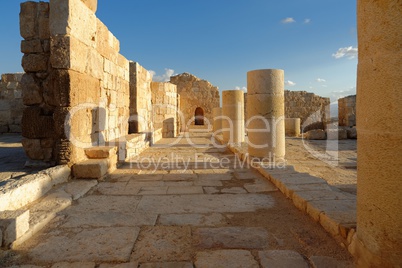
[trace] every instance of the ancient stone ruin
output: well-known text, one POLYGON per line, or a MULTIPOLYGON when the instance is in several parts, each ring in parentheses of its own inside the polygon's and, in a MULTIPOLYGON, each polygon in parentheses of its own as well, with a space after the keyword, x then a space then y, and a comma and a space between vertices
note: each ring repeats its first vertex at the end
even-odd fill
POLYGON ((248 73, 248 95, 241 90, 226 90, 222 92, 222 105, 217 87, 188 73, 172 76, 170 82, 154 82, 150 73, 138 63, 131 61, 120 54, 120 42, 96 16, 97 0, 50 0, 50 2, 27 2, 21 4, 20 23, 23 74, 3 75, 0 84, 0 132, 22 132, 22 144, 28 157, 36 163, 55 167, 3 182, 0 194, 0 247, 18 249, 15 254, 29 254, 29 258, 15 258, 6 252, 5 263, 29 264, 33 260, 40 265, 85 265, 92 267, 160 265, 162 261, 177 267, 210 267, 216 265, 266 267, 282 264, 302 267, 326 265, 342 266, 336 259, 312 254, 334 250, 344 259, 343 266, 352 265, 346 251, 352 254, 358 267, 399 267, 402 259, 401 164, 401 58, 400 47, 402 18, 400 1, 358 1, 358 34, 359 42, 358 95, 339 100, 339 122, 343 129, 328 122, 329 100, 304 91, 294 92, 284 90, 284 71, 276 69, 255 70, 248 73), (334 145, 356 125, 359 129, 358 161, 352 151, 343 156, 342 161, 355 161, 352 167, 337 159, 327 144, 334 145), (331 185, 321 178, 339 172, 341 180, 352 168, 357 169, 357 196, 331 185), (154 163, 145 168, 139 166, 138 155, 150 159, 157 156, 173 162, 172 152, 189 159, 188 166, 154 168, 154 163), (307 156, 295 149, 297 141, 303 142, 313 135, 330 141, 311 143, 319 148, 307 156), (215 167, 217 159, 239 159, 252 168, 234 166, 215 167), (190 131, 198 126, 215 131, 198 134, 190 131), (284 243, 287 250, 272 250, 272 242, 277 249, 284 243), (313 221, 299 220, 307 214, 313 221), (285 140, 285 134, 298 137, 285 140), (327 232, 336 239, 328 240, 327 232), (310 255, 302 256, 295 249, 310 255), (253 116, 259 119, 248 122, 253 116))
POLYGON ((338 116, 339 126, 343 126, 350 127, 356 126, 356 95, 353 95, 338 99, 338 116))
POLYGON ((179 119, 182 121, 182 126, 195 125, 211 125, 213 121, 213 115, 212 113, 213 109, 220 106, 220 97, 218 89, 209 82, 188 73, 185 73, 178 75, 170 77, 170 83, 177 85, 177 92, 180 96, 180 110, 182 114, 182 118, 179 119))
POLYGON ((21 79, 23 74, 2 74, 0 82, 0 133, 21 133, 21 126, 22 112, 24 108, 22 98, 21 79))

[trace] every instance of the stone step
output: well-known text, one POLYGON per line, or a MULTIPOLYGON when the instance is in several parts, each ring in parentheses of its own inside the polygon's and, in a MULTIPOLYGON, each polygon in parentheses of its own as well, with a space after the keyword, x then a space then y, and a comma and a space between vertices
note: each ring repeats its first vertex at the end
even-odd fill
POLYGON ((4 211, 0 212, 0 247, 8 247, 17 239, 24 235, 29 229, 29 222, 30 214, 29 210, 16 210, 14 211, 4 211))
POLYGON ((93 147, 85 149, 85 153, 88 158, 91 159, 106 159, 116 155, 117 149, 116 147, 110 146, 95 146, 97 147, 93 147))
POLYGON ((49 191, 55 186, 62 183, 67 182, 71 173, 70 167, 63 165, 47 169, 34 174, 30 174, 22 177, 17 180, 13 179, 1 186, 0 187, 0 211, 17 210, 37 200, 49 191))
MULTIPOLYGON (((76 200, 84 195, 93 187, 97 184, 97 180, 75 180, 63 184, 53 190, 46 196, 37 202, 24 208, 26 212, 28 212, 28 228, 26 228, 24 233, 12 241, 10 241, 4 246, 13 248, 17 247, 25 242, 42 229, 52 220, 56 217, 58 213, 71 205, 73 200, 76 200)), ((27 226, 19 224, 16 229, 20 231, 27 226)))
POLYGON ((73 165, 72 170, 72 174, 74 178, 79 179, 100 179, 104 177, 107 173, 109 169, 109 163, 108 159, 90 159, 73 165))

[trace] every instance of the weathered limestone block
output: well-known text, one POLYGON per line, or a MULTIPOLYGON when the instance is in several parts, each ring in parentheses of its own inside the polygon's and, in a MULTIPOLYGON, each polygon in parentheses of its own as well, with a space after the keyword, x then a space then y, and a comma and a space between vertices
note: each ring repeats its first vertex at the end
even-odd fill
POLYGON ((22 66, 25 72, 42 72, 47 71, 48 67, 48 64, 49 56, 45 54, 25 54, 22 59, 22 66))
POLYGON ((93 147, 85 149, 86 156, 91 159, 102 159, 111 157, 111 156, 116 154, 116 147, 100 146, 98 147, 93 147))
POLYGON ((48 105, 66 107, 70 106, 73 107, 81 103, 90 103, 98 105, 100 97, 100 84, 99 80, 93 77, 70 70, 54 70, 50 76, 47 79, 44 85, 44 95, 45 101, 48 105))
POLYGON ((43 53, 44 51, 42 44, 40 39, 34 39, 32 40, 23 40, 21 43, 21 52, 24 53, 43 53))
POLYGON ((85 4, 80 0, 54 0, 50 2, 50 32, 51 36, 62 35, 71 35, 90 47, 95 47, 96 43, 96 17, 93 11, 87 8, 85 4))
POLYGON ((22 77, 21 83, 22 91, 23 103, 28 106, 41 104, 43 100, 42 95, 41 89, 38 84, 35 80, 32 74, 24 74, 22 77))
POLYGON ((2 242, 0 239, 0 246, 8 247, 15 241, 23 235, 29 230, 29 214, 30 216, 29 210, 17 210, 13 211, 0 211, 0 231, 2 234, 2 242))
POLYGON ((326 132, 324 130, 320 129, 315 129, 317 130, 313 130, 307 131, 307 132, 303 134, 303 138, 309 140, 325 140, 326 138, 326 132))
POLYGON ((80 0, 83 1, 86 6, 95 13, 97 9, 97 2, 99 1, 95 0, 80 0))
POLYGON ((22 136, 29 139, 33 139, 50 138, 54 136, 55 131, 53 118, 52 116, 42 115, 42 111, 40 107, 28 107, 23 111, 22 124, 22 136))
POLYGON ((30 159, 35 160, 44 160, 45 156, 44 157, 44 152, 43 148, 41 144, 41 140, 39 139, 24 139, 26 138, 22 139, 22 144, 24 148, 25 152, 30 159))
POLYGON ((241 90, 228 90, 222 92, 222 126, 223 138, 224 142, 229 143, 240 143, 244 141, 245 132, 244 127, 244 92, 241 90))
POLYGON ((80 163, 76 164, 72 167, 73 176, 77 179, 99 179, 101 178, 107 173, 108 169, 108 161, 105 159, 89 159, 91 160, 84 161, 80 163))
POLYGON ((326 135, 327 133, 327 139, 330 140, 343 140, 347 139, 347 131, 344 129, 328 129, 326 135))
POLYGON ((29 40, 36 38, 44 39, 48 39, 50 34, 49 33, 49 3, 43 2, 36 3, 34 2, 27 2, 21 3, 20 22, 20 34, 24 39, 29 40))

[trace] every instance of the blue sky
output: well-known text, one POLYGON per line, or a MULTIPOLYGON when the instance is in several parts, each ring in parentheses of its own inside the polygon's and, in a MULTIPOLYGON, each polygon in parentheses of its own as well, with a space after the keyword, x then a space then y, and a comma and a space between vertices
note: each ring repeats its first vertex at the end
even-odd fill
MULTIPOLYGON (((255 69, 276 68, 285 69, 286 90, 304 90, 335 99, 336 97, 354 94, 356 83, 357 50, 356 23, 356 2, 351 0, 172 0, 168 1, 158 0, 98 0, 97 16, 101 19, 121 42, 121 53, 128 59, 139 62, 144 67, 155 72, 156 79, 164 80, 168 74, 188 72, 209 81, 223 90, 247 87, 246 72, 255 69)), ((20 0, 3 0, 0 21, 1 40, 0 45, 0 73, 22 71, 20 62, 22 55, 19 50, 21 38, 19 34, 18 16, 20 0)))

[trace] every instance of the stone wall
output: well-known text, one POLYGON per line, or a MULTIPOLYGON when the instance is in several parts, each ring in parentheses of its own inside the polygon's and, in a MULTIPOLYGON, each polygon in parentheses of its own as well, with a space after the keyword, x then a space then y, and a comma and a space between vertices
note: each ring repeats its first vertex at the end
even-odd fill
POLYGON ((205 124, 209 123, 212 124, 212 112, 213 108, 220 107, 220 97, 219 93, 218 88, 214 86, 209 82, 205 80, 200 79, 195 76, 188 73, 184 73, 179 75, 171 77, 170 82, 177 85, 177 92, 180 96, 180 110, 183 118, 181 123, 182 127, 182 130, 186 130, 186 126, 194 125, 195 110, 199 107, 203 110, 205 119, 204 122, 205 124))
POLYGON ((330 117, 330 99, 326 98, 304 91, 293 91, 285 90, 285 118, 300 118, 301 120, 302 131, 304 132, 313 129, 325 129, 326 123, 330 117))
POLYGON ((348 127, 352 126, 356 126, 356 95, 352 95, 344 98, 340 98, 338 101, 338 118, 339 126, 348 126, 348 127))
POLYGON ((21 44, 21 50, 24 54, 22 61, 22 65, 26 74, 22 77, 23 101, 28 106, 24 111, 22 122, 23 147, 31 159, 61 164, 66 163, 72 164, 85 159, 84 148, 110 141, 128 133, 129 101, 129 62, 119 52, 119 42, 108 29, 94 14, 96 1, 86 1, 92 8, 87 7, 81 0, 50 0, 50 3, 25 2, 21 4, 20 23, 20 32, 24 39, 21 44))
POLYGON ((19 73, 20 74, 5 74, 1 75, 0 86, 0 133, 21 133, 21 122, 23 109, 22 94, 21 86, 20 82, 23 74, 19 73))
POLYGON ((152 96, 151 89, 152 75, 144 68, 139 64, 135 62, 130 62, 130 113, 129 132, 131 133, 152 132, 153 127, 152 120, 152 96))
MULTIPOLYGON (((162 137, 165 138, 170 138, 174 137, 178 134, 177 123, 177 112, 178 102, 177 89, 176 85, 169 83, 151 82, 152 96, 152 113, 153 123, 155 131, 161 129, 162 137)), ((154 142, 160 138, 155 135, 154 142)))

